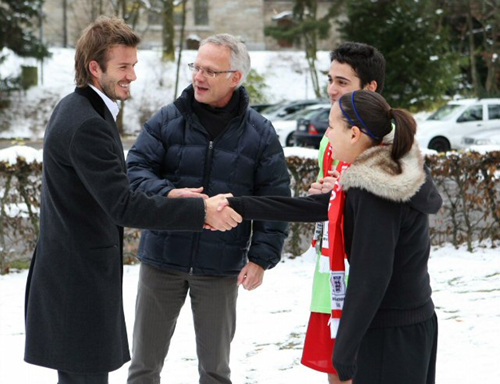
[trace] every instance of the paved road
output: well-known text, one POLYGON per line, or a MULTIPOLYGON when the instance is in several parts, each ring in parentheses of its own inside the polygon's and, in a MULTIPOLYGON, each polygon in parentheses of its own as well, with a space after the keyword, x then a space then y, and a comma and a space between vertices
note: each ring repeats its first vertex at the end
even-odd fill
POLYGON ((14 140, 9 139, 9 140, 4 139, 0 139, 0 149, 2 149, 15 145, 24 145, 32 147, 37 149, 41 149, 43 145, 43 141, 41 140, 24 140, 20 141, 14 140))

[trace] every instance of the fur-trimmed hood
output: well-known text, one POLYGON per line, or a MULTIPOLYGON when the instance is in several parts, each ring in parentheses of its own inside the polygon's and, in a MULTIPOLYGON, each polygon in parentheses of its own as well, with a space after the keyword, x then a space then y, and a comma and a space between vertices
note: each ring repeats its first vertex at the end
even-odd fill
POLYGON ((397 202, 409 202, 416 209, 425 213, 436 213, 442 202, 441 198, 428 171, 424 165, 424 159, 416 142, 410 151, 400 160, 402 172, 398 174, 396 165, 390 156, 392 145, 377 146, 369 149, 359 155, 349 168, 342 173, 340 180, 343 190, 347 191, 351 188, 359 188, 385 199, 397 202))

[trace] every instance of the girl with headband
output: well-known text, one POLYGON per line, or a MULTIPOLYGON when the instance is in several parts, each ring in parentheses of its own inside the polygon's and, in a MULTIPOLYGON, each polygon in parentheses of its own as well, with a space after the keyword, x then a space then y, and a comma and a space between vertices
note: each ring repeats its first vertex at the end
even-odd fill
POLYGON ((341 314, 333 356, 333 364, 342 382, 360 384, 434 384, 437 344, 437 319, 434 309, 427 266, 430 250, 428 214, 436 214, 443 202, 434 184, 415 140, 416 124, 412 116, 404 110, 392 109, 381 95, 370 91, 361 90, 343 95, 332 107, 326 134, 332 146, 333 157, 351 165, 341 175, 331 193, 294 198, 284 197, 230 197, 219 206, 230 205, 247 220, 268 220, 306 222, 330 221, 326 243, 333 251, 330 257, 331 273, 332 308, 341 314), (339 259, 343 261, 344 253, 335 251, 341 244, 349 263, 349 283, 346 287, 339 259))

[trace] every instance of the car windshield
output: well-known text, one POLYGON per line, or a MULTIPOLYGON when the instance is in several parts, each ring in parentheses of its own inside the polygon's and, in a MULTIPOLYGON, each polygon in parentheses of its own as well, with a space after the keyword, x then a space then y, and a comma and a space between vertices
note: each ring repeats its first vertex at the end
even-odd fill
POLYGON ((268 107, 261 111, 263 113, 268 114, 276 111, 283 107, 286 103, 284 102, 279 102, 279 103, 272 105, 268 107))
POLYGON ((321 108, 307 108, 295 112, 283 118, 285 120, 297 120, 302 118, 304 119, 308 119, 315 115, 321 108))
POLYGON ((427 120, 434 120, 441 121, 450 119, 450 118, 456 110, 462 107, 461 105, 455 104, 449 104, 442 107, 428 117, 427 120))

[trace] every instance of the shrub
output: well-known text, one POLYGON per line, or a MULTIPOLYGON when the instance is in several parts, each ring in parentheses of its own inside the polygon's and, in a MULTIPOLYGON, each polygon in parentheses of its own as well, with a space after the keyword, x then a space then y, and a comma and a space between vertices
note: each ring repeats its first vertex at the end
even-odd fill
MULTIPOLYGON (((444 201, 443 207, 437 215, 431 216, 430 234, 434 245, 450 243, 457 247, 465 243, 471 253, 474 244, 488 241, 493 248, 500 238, 500 214, 499 197, 500 151, 485 153, 469 152, 427 156, 426 161, 430 168, 444 201)), ((13 265, 27 265, 33 251, 38 233, 39 202, 42 165, 36 161, 29 163, 19 156, 15 164, 0 161, 0 273, 7 273, 13 265)), ((318 171, 315 159, 288 156, 287 161, 291 179, 292 196, 305 196, 311 184, 315 179, 318 171)), ((284 253, 293 256, 301 255, 309 246, 315 226, 310 223, 291 223, 289 235, 285 243, 284 253)), ((140 231, 136 229, 127 228, 125 232, 124 261, 130 263, 135 262, 140 231)))

